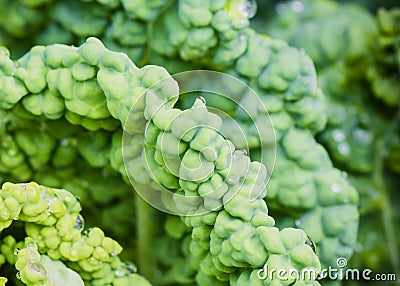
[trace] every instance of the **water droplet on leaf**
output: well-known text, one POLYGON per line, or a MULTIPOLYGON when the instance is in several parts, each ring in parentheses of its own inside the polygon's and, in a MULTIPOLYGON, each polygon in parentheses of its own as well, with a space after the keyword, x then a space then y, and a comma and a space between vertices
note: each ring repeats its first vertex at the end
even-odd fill
POLYGON ((316 247, 315 243, 311 240, 311 238, 307 236, 307 240, 306 240, 305 244, 309 245, 312 249, 315 254, 316 251, 316 247))
POLYGON ((4 220, 8 220, 9 219, 9 215, 11 215, 6 211, 4 211, 0 213, 0 218, 4 220))
POLYGON ((16 255, 17 256, 20 250, 20 248, 16 248, 14 251, 14 255, 16 255))
POLYGON ((332 137, 336 142, 340 142, 344 141, 346 137, 345 133, 341 130, 340 129, 336 129, 332 131, 332 137))
POLYGON ((91 228, 87 229, 85 229, 82 233, 82 235, 87 237, 87 235, 88 237, 91 230, 91 228))
POLYGON ((46 275, 47 273, 44 267, 44 266, 37 262, 30 262, 30 265, 29 266, 31 270, 38 273, 39 274, 46 275))
POLYGON ((71 256, 76 257, 78 253, 77 252, 75 249, 72 249, 70 253, 71 256))
POLYGON ((76 201, 80 203, 80 197, 79 196, 75 196, 75 199, 78 200, 76 201))
POLYGON ((356 129, 353 134, 354 136, 354 140, 358 143, 364 145, 370 144, 372 142, 373 138, 372 134, 363 129, 356 129))
POLYGON ((82 231, 84 227, 84 221, 83 217, 79 214, 76 219, 75 222, 75 223, 74 227, 78 229, 80 231, 82 231))
POLYGON ((131 263, 127 263, 129 262, 125 263, 124 264, 124 265, 126 269, 126 271, 128 275, 134 273, 138 272, 137 271, 137 268, 135 264, 131 263))
POLYGON ((279 14, 281 14, 285 12, 286 8, 286 4, 283 2, 279 2, 281 3, 278 3, 275 7, 276 12, 279 14))
POLYGON ((32 242, 28 244, 27 247, 28 248, 32 250, 36 250, 36 246, 35 243, 32 242))
POLYGON ((304 4, 302 2, 298 1, 293 1, 291 4, 291 8, 294 12, 299 13, 303 11, 304 9, 304 4))
POLYGON ((232 184, 230 185, 237 184, 239 181, 239 177, 236 175, 232 175, 228 177, 227 180, 228 184, 232 184))
POLYGON ((154 277, 158 278, 162 276, 162 274, 161 270, 157 269, 156 270, 155 269, 153 273, 154 277))
POLYGON ((124 269, 121 267, 120 267, 115 270, 115 274, 117 277, 121 277, 125 276, 126 272, 125 269, 124 269))
POLYGON ((245 1, 241 4, 240 4, 238 8, 240 13, 245 17, 249 19, 254 17, 256 15, 257 9, 257 4, 255 0, 248 0, 246 1, 245 1))
POLYGON ((342 190, 341 186, 337 183, 332 183, 331 186, 331 191, 335 193, 338 193, 342 191, 342 190))
POLYGON ((247 156, 247 151, 244 149, 239 149, 241 150, 237 150, 233 153, 232 158, 235 160, 239 159, 244 156, 247 156))
POLYGON ((346 156, 350 154, 351 151, 350 148, 349 144, 345 143, 340 143, 342 144, 339 144, 337 148, 339 153, 342 155, 346 156))
POLYGON ((206 101, 204 97, 200 96, 199 96, 195 99, 200 100, 205 104, 206 104, 206 101))

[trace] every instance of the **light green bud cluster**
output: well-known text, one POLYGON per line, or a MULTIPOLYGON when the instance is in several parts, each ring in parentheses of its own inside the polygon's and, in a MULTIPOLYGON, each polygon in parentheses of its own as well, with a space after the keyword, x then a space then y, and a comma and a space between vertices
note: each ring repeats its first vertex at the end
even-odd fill
MULTIPOLYGON (((76 198, 66 190, 44 187, 34 183, 18 184, 4 183, 1 192, 1 220, 2 230, 10 226, 13 220, 19 220, 25 222, 25 231, 27 235, 24 248, 17 251, 17 257, 7 259, 15 262, 21 280, 28 285, 36 285, 40 282, 44 285, 64 285, 61 278, 56 275, 61 275, 67 284, 74 280, 78 281, 82 278, 89 285, 127 285, 136 281, 139 285, 150 285, 147 281, 134 274, 136 268, 132 265, 121 262, 118 256, 122 250, 121 246, 111 238, 105 236, 101 229, 95 227, 82 233, 84 221, 80 214, 81 208, 76 198), (66 261, 68 267, 77 271, 78 275, 58 260, 66 261)), ((7 237, 2 245, 1 251, 10 257, 10 248, 21 246, 11 237, 7 237)))
POLYGON ((53 225, 62 217, 75 221, 80 211, 80 207, 75 197, 66 191, 56 191, 52 189, 41 188, 34 184, 26 184, 14 185, 10 183, 4 183, 1 193, 1 207, 0 211, 1 215, 1 224, 0 229, 2 230, 10 226, 13 220, 20 220, 45 225, 53 225))
POLYGON ((69 285, 73 284, 79 286, 85 284, 78 274, 64 265, 61 261, 54 261, 47 256, 39 254, 37 247, 32 239, 26 238, 25 241, 25 247, 17 250, 17 259, 15 265, 16 269, 19 271, 17 275, 26 285, 69 285))

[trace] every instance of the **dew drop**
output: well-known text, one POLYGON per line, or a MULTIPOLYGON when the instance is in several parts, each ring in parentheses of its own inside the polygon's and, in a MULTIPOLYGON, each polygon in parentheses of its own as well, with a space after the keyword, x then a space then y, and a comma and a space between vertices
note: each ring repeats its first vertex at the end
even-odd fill
POLYGON ((301 222, 300 220, 296 220, 295 223, 295 224, 298 228, 299 226, 300 228, 301 222))
POLYGON ((35 243, 32 242, 28 244, 27 247, 28 248, 32 250, 36 250, 36 246, 35 243))
POLYGON ((64 138, 60 140, 60 146, 66 147, 66 146, 70 145, 69 140, 65 138, 64 138))
POLYGON ((18 271, 16 274, 17 279, 21 280, 21 273, 18 271))
POLYGON ((161 270, 157 269, 155 270, 154 270, 153 274, 155 278, 158 278, 162 276, 162 274, 161 270))
POLYGON ((74 257, 76 257, 78 253, 77 252, 75 249, 73 249, 70 251, 70 255, 74 257))
POLYGON ((235 160, 239 159, 244 156, 247 156, 247 151, 244 149, 239 149, 241 150, 237 150, 233 153, 232 158, 235 160))
POLYGON ((91 230, 91 228, 87 229, 85 229, 82 233, 82 235, 88 237, 91 230))
POLYGON ((46 200, 47 203, 49 207, 48 214, 51 214, 51 209, 50 211, 52 204, 53 206, 54 201, 58 200, 57 199, 57 198, 50 196, 45 192, 41 194, 41 197, 46 200))
POLYGON ((48 274, 47 273, 45 269, 44 266, 37 262, 30 262, 30 265, 29 266, 31 270, 40 274, 44 275, 48 274))
POLYGON ((10 54, 8 50, 9 49, 4 48, 6 47, 1 46, 0 49, 0 55, 4 55, 8 57, 10 54))
POLYGON ((14 255, 16 255, 17 256, 20 250, 20 248, 16 248, 14 251, 14 255))
POLYGON ((4 211, 0 213, 0 218, 4 220, 8 220, 9 219, 9 215, 11 215, 6 211, 4 211))
POLYGON ((248 0, 239 5, 238 9, 241 14, 245 17, 249 19, 253 18, 256 14, 257 10, 257 4, 255 0, 248 0))
POLYGON ((75 222, 75 223, 74 227, 78 229, 80 231, 82 231, 84 227, 84 221, 83 217, 79 214, 76 219, 75 222))
POLYGON ((311 238, 307 236, 307 240, 306 240, 305 244, 309 245, 312 249, 314 253, 316 252, 316 248, 315 243, 310 239, 311 238))
POLYGON ((126 267, 126 272, 128 275, 134 273, 138 272, 137 271, 137 268, 135 264, 131 263, 124 263, 125 269, 126 267))
POLYGON ((121 266, 119 269, 118 267, 115 271, 115 275, 118 277, 122 277, 125 276, 126 272, 121 266))
POLYGON ((286 8, 286 4, 282 2, 278 3, 275 7, 276 12, 279 14, 281 14, 285 12, 286 8))
POLYGON ((350 154, 351 150, 350 151, 350 146, 346 143, 343 143, 339 144, 337 148, 338 148, 338 151, 340 154, 345 156, 350 154))
POLYGON ((293 1, 291 4, 291 8, 294 12, 299 13, 303 11, 304 9, 304 4, 302 2, 298 1, 293 1))
POLYGON ((228 184, 229 184, 233 185, 238 183, 239 181, 239 176, 235 175, 232 175, 228 177, 227 180, 228 184))
POLYGON ((206 104, 206 99, 204 97, 200 96, 199 96, 195 99, 198 100, 202 101, 202 103, 206 104))
POLYGON ((341 186, 337 183, 332 183, 331 186, 331 191, 335 193, 340 193, 342 190, 341 186))
POLYGON ((363 129, 358 129, 354 131, 354 140, 358 143, 364 145, 366 145, 372 142, 373 138, 372 134, 363 129))
POLYGON ((345 133, 341 130, 340 129, 336 129, 332 131, 332 137, 336 142, 340 142, 344 141, 346 137, 345 133))

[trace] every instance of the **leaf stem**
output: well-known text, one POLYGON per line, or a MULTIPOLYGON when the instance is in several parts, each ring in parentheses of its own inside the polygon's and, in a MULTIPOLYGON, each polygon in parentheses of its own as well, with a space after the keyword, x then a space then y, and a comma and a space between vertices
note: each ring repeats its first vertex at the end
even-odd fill
POLYGON ((139 273, 151 280, 153 279, 154 275, 154 270, 157 269, 157 263, 153 254, 155 241, 153 240, 157 237, 158 227, 158 221, 156 217, 156 213, 155 209, 146 202, 138 195, 136 194, 135 202, 136 220, 136 243, 137 261, 139 273))

